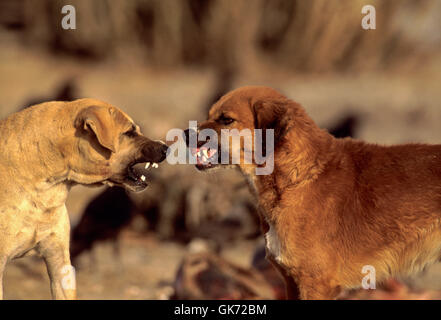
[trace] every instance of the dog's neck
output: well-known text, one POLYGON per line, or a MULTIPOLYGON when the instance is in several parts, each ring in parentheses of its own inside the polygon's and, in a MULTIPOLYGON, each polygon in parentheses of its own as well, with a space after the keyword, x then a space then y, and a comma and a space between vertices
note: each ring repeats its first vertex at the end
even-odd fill
POLYGON ((257 196, 261 208, 267 220, 270 221, 274 219, 271 211, 280 202, 282 193, 288 188, 293 189, 300 188, 309 183, 314 182, 325 169, 332 156, 336 154, 337 140, 325 131, 320 129, 314 125, 310 128, 310 132, 305 132, 301 130, 290 130, 276 148, 274 155, 274 169, 272 173, 267 175, 255 175, 255 166, 241 166, 240 170, 247 178, 250 183, 252 191, 257 196))
MULTIPOLYGON (((40 128, 42 124, 36 121, 29 121, 30 117, 35 117, 36 110, 26 110, 14 115, 0 123, 0 132, 4 138, 0 141, 0 148, 7 151, 0 156, 5 167, 1 168, 1 172, 0 176, 4 177, 3 181, 14 181, 8 186, 3 186, 19 197, 23 197, 22 193, 26 193, 39 201, 45 202, 48 201, 48 206, 55 206, 55 203, 64 203, 69 188, 69 184, 65 183, 67 172, 68 172, 65 159, 60 149, 65 142, 65 136, 61 134, 67 130, 74 130, 67 124, 61 123, 55 129, 49 126, 49 130, 44 131, 40 128), (22 130, 9 130, 8 121, 13 121, 16 127, 20 127, 22 130), (57 199, 52 199, 55 192, 57 195, 57 199), (22 169, 16 170, 18 166, 22 169), (51 194, 47 198, 46 194, 51 194)), ((45 110, 38 110, 38 112, 44 112, 45 110)))

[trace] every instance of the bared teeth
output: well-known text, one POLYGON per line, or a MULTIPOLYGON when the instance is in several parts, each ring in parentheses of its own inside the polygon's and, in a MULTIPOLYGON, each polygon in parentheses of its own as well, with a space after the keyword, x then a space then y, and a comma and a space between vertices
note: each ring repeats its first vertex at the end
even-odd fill
POLYGON ((201 157, 201 153, 199 149, 196 154, 198 157, 201 157))
POLYGON ((209 158, 208 150, 207 149, 203 149, 203 155, 205 158, 209 158))
POLYGON ((160 166, 156 163, 153 163, 152 166, 152 168, 157 168, 160 166))
POLYGON ((148 169, 150 166, 150 162, 147 162, 145 166, 145 169, 148 169))

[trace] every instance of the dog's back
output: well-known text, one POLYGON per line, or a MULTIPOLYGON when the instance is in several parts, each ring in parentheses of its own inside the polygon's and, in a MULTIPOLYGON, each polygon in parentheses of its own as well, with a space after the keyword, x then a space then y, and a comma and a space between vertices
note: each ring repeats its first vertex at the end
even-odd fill
POLYGON ((338 139, 339 151, 332 154, 328 167, 315 183, 312 192, 310 188, 301 195, 305 198, 303 207, 314 207, 317 213, 315 223, 324 224, 321 228, 311 228, 310 232, 317 232, 316 240, 326 238, 329 242, 324 246, 333 246, 330 250, 342 259, 347 259, 345 264, 348 271, 341 280, 352 286, 360 283, 360 273, 364 265, 373 265, 377 272, 378 281, 383 281, 386 277, 410 274, 420 271, 428 264, 438 261, 441 256, 441 145, 432 145, 412 144, 387 147, 369 144, 349 139, 338 139), (317 205, 317 198, 322 204, 317 205), (329 215, 330 211, 336 216, 329 215))

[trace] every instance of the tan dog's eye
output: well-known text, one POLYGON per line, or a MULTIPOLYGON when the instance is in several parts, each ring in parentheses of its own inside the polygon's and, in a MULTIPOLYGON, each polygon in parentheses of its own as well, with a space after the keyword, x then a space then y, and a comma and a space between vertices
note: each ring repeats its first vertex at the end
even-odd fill
POLYGON ((137 135, 136 128, 135 126, 132 126, 131 129, 125 132, 124 135, 129 137, 133 137, 137 135))
POLYGON ((222 113, 221 117, 219 117, 216 121, 216 122, 226 125, 228 125, 234 122, 235 121, 234 119, 223 114, 222 113))

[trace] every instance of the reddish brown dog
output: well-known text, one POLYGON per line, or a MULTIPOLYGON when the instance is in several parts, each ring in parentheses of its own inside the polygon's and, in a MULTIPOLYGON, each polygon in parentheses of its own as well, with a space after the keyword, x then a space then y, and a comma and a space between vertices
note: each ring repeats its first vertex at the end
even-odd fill
MULTIPOLYGON (((264 87, 245 87, 230 92, 213 105, 209 113, 209 118, 198 129, 211 128, 220 133, 220 129, 275 129, 274 170, 270 175, 255 175, 255 164, 238 164, 239 168, 251 181, 258 196, 267 244, 267 256, 276 266, 285 278, 289 298, 314 299, 334 299, 345 289, 362 287, 363 266, 371 266, 375 268, 377 284, 390 277, 411 275, 421 270, 427 265, 440 260, 441 246, 441 145, 410 144, 387 147, 350 139, 337 139, 318 127, 307 115, 301 106, 272 89, 264 87)), ((209 163, 198 164, 198 169, 207 169, 217 166, 209 163)))

